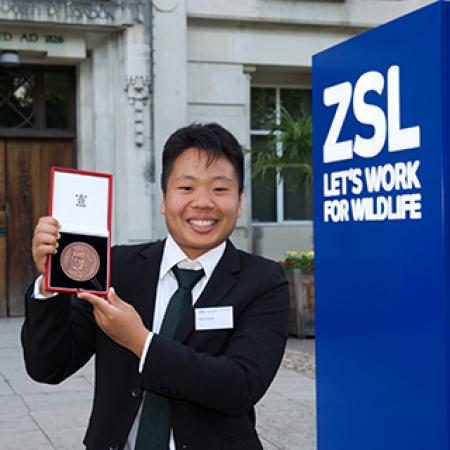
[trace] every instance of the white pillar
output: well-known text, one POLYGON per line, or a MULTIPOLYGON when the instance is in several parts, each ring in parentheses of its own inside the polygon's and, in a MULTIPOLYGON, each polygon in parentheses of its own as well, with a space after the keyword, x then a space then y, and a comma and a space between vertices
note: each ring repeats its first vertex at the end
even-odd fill
POLYGON ((166 231, 164 220, 159 212, 161 200, 160 180, 161 168, 161 156, 164 144, 168 137, 177 129, 187 124, 187 29, 186 6, 184 1, 174 0, 153 0, 154 10, 154 120, 154 143, 156 159, 156 165, 154 219, 154 238, 164 237, 166 231))

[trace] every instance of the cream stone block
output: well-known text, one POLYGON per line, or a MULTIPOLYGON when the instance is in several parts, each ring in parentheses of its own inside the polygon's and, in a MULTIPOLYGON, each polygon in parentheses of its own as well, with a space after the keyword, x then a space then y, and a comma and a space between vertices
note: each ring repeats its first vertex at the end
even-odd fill
POLYGON ((198 62, 277 66, 298 67, 311 67, 311 61, 312 55, 353 36, 350 32, 344 30, 340 31, 335 29, 323 30, 308 28, 302 28, 290 26, 256 25, 251 25, 244 27, 238 27, 231 23, 218 27, 211 23, 196 22, 190 24, 188 32, 188 60, 198 62))
POLYGON ((405 0, 401 1, 383 0, 359 0, 320 2, 310 2, 290 0, 229 0, 225 1, 219 0, 187 0, 189 17, 206 19, 263 22, 309 24, 349 27, 373 27, 432 2, 429 0, 405 0))
POLYGON ((305 221, 294 224, 278 224, 258 225, 253 227, 253 234, 252 251, 257 254, 276 260, 283 260, 285 257, 285 252, 289 250, 304 251, 308 251, 313 250, 313 224, 309 221, 305 221))
POLYGON ((202 105, 189 105, 188 114, 188 123, 199 122, 203 123, 210 122, 216 122, 223 126, 233 133, 240 143, 244 144, 248 139, 248 129, 246 125, 246 110, 244 105, 221 105, 213 104, 209 105, 206 104, 202 105))
POLYGON ((190 62, 188 66, 188 100, 189 104, 219 104, 228 105, 232 104, 237 105, 244 104, 246 97, 246 89, 248 89, 248 84, 242 65, 198 63, 194 62, 190 62))

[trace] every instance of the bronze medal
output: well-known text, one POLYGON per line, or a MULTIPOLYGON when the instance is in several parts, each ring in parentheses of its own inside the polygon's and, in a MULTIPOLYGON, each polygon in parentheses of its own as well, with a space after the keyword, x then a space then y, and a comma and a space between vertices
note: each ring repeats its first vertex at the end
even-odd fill
POLYGON ((60 262, 61 267, 66 276, 75 281, 86 281, 92 279, 98 272, 100 264, 100 259, 98 253, 91 245, 81 242, 73 242, 64 248, 61 255, 60 262))

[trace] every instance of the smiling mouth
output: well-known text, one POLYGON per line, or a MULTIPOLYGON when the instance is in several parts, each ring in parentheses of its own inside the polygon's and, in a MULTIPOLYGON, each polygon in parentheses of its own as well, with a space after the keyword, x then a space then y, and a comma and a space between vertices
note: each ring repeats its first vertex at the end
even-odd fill
POLYGON ((214 226, 218 221, 213 219, 211 220, 202 220, 188 219, 187 223, 188 222, 191 225, 198 228, 208 228, 214 226))

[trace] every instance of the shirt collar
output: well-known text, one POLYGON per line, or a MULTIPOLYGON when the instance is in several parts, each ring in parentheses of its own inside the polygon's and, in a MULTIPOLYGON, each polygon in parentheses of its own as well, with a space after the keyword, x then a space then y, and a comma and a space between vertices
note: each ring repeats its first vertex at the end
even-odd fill
POLYGON ((159 280, 163 279, 172 268, 173 266, 183 262, 200 264, 204 271, 207 279, 209 279, 222 256, 225 250, 226 245, 225 241, 203 254, 195 260, 192 260, 188 258, 170 234, 168 234, 165 243, 160 269, 159 280))

